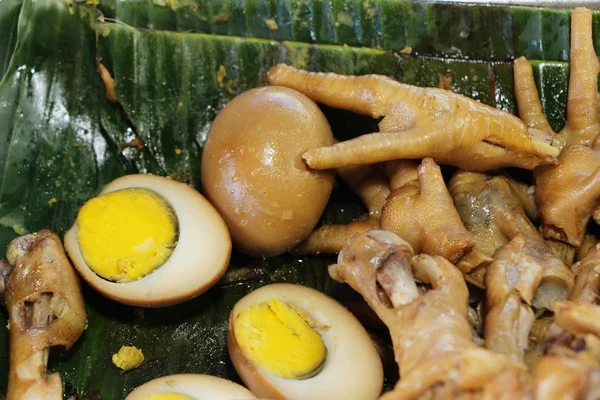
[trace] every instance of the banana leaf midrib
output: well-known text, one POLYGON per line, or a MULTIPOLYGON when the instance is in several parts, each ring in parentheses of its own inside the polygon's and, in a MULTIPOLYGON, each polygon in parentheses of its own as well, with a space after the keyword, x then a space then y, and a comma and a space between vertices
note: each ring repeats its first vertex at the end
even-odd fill
MULTIPOLYGON (((406 54, 399 51, 387 50, 358 46, 333 44, 313 43, 302 42, 290 40, 275 40, 264 38, 194 32, 182 32, 167 30, 140 28, 136 28, 127 24, 111 22, 105 22, 100 25, 99 31, 101 35, 106 34, 105 28, 126 26, 127 28, 134 29, 139 32, 147 34, 159 34, 176 35, 195 36, 199 38, 221 40, 241 41, 268 44, 286 44, 309 49, 316 48, 325 50, 330 49, 360 51, 366 54, 380 55, 387 54, 392 54, 402 58, 413 58, 451 63, 455 63, 497 65, 508 65, 512 66, 514 60, 497 60, 449 58, 435 55, 428 55, 406 54)), ((535 65, 542 64, 558 66, 562 68, 568 68, 569 60, 565 61, 534 59, 528 59, 529 62, 535 65)))

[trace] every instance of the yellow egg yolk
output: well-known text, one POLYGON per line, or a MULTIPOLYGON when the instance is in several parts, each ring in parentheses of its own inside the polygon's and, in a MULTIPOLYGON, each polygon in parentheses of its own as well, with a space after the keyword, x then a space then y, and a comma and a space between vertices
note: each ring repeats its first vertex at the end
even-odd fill
POLYGON ((195 398, 184 394, 172 392, 162 392, 164 393, 160 393, 150 394, 145 396, 140 400, 196 400, 195 398))
POLYGON ((327 353, 327 349, 320 334, 313 329, 307 320, 305 314, 294 309, 287 304, 277 299, 272 299, 265 303, 254 305, 240 312, 234 322, 234 335, 237 342, 245 356, 269 372, 286 379, 305 379, 316 375, 324 365, 327 353))
POLYGON ((80 210, 77 217, 78 231, 78 241, 83 257, 90 268, 98 275, 108 280, 120 282, 130 282, 146 276, 167 261, 176 245, 178 237, 178 223, 174 212, 163 198, 151 190, 139 188, 130 188, 101 195, 86 202, 80 210))
POLYGON ((112 358, 113 364, 124 371, 128 371, 136 368, 140 366, 144 360, 144 356, 142 351, 132 346, 122 346, 118 353, 114 354, 112 358))

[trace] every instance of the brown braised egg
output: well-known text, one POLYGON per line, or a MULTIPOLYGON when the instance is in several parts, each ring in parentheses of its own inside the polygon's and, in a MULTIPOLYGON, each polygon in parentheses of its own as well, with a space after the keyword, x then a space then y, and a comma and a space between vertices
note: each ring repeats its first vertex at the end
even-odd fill
POLYGON ((383 381, 383 367, 379 356, 367 332, 354 316, 339 303, 322 293, 307 287, 289 284, 272 284, 257 289, 240 300, 234 307, 230 315, 228 338, 228 350, 236 370, 248 388, 258 397, 273 399, 332 399, 361 400, 376 399, 380 395, 383 381))
POLYGON ((198 192, 185 184, 163 177, 151 175, 129 175, 117 179, 108 184, 99 195, 87 201, 80 209, 74 224, 65 235, 65 247, 76 268, 85 281, 105 296, 126 304, 151 307, 164 306, 185 301, 202 293, 215 284, 224 273, 228 265, 231 248, 231 240, 225 223, 213 206, 198 192))
POLYGON ((309 149, 334 143, 331 130, 325 117, 314 102, 293 89, 281 87, 264 87, 248 91, 233 99, 218 115, 212 125, 203 151, 202 170, 202 181, 205 193, 226 221, 235 244, 244 253, 257 256, 272 256, 285 252, 307 237, 319 220, 330 196, 334 175, 332 171, 315 171, 308 169, 302 159, 302 154, 309 149))
POLYGON ((242 386, 229 380, 209 375, 195 374, 179 374, 160 377, 152 380, 144 384, 137 388, 126 397, 126 400, 197 400, 201 399, 246 400, 257 399, 252 393, 242 386))

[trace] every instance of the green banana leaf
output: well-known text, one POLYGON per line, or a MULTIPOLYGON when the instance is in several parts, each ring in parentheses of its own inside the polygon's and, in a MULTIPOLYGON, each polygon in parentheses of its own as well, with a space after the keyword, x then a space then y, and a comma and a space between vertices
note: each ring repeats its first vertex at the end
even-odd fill
MULTIPOLYGON (((569 10, 543 9, 528 7, 493 7, 478 5, 438 3, 425 3, 417 1, 385 0, 203 0, 171 0, 167 1, 145 0, 128 1, 110 0, 96 0, 105 16, 140 28, 186 32, 196 32, 302 42, 359 46, 396 51, 409 47, 417 55, 443 57, 506 61, 516 56, 526 55, 529 59, 567 61, 569 52, 569 10)), ((600 13, 594 13, 594 28, 600 27, 600 13)), ((596 39, 596 49, 600 49, 600 41, 596 39)))
MULTIPOLYGON (((383 50, 403 47, 401 32, 391 29, 380 35, 376 23, 370 35, 380 41, 354 43, 383 49, 342 46, 326 37, 327 24, 321 22, 318 36, 308 28, 302 37, 294 24, 291 36, 271 37, 250 27, 259 24, 250 17, 267 11, 283 19, 282 8, 293 14, 312 12, 316 22, 343 6, 360 13, 350 2, 324 2, 318 15, 313 2, 205 1, 201 2, 181 1, 152 6, 161 2, 127 1, 77 3, 69 0, 0 0, 0 157, 0 256, 11 238, 47 227, 62 234, 74 221, 79 206, 112 179, 128 173, 147 172, 170 176, 200 190, 200 162, 207 131, 214 116, 229 100, 246 89, 266 84, 265 74, 271 66, 282 61, 310 70, 354 74, 379 73, 419 86, 436 86, 440 75, 453 74, 453 90, 514 113, 512 65, 508 62, 485 62, 454 58, 445 59, 393 53, 383 50), (95 66, 98 59, 109 69, 115 79, 119 105, 108 102, 95 66), (241 10, 239 15, 230 10, 225 30, 215 29, 214 18, 222 8, 236 5, 241 10), (142 153, 133 148, 118 150, 138 134, 146 145, 142 153), (201 10, 211 10, 207 22, 200 17, 201 10), (271 41, 275 38, 297 41, 271 41)), ((52 350, 49 368, 62 374, 67 394, 120 400, 135 387, 155 377, 180 372, 207 373, 239 381, 226 353, 227 315, 237 300, 254 288, 272 282, 292 282, 312 286, 344 302, 358 297, 346 287, 332 282, 325 267, 336 259, 330 256, 295 258, 289 255, 259 261, 234 253, 228 274, 217 286, 195 300, 165 309, 145 309, 116 304, 84 286, 89 325, 82 337, 70 351, 52 350), (134 345, 143 349, 146 360, 138 369, 125 373, 112 366, 111 357, 122 345, 134 345)), ((564 125, 568 66, 565 62, 533 61, 533 67, 545 111, 556 130, 564 125)), ((357 198, 347 187, 337 182, 322 223, 346 223, 365 211, 357 198)), ((337 137, 342 139, 375 130, 375 121, 342 111, 323 108, 337 137)), ((5 314, 0 314, 0 393, 7 389, 8 345, 5 314)), ((383 27, 395 8, 421 15, 417 6, 395 1, 371 2, 383 27)), ((568 40, 563 38, 555 55, 568 50, 568 40)), ((538 15, 564 15, 557 11, 540 10, 538 15)), ((499 58, 507 58, 515 54, 509 49, 499 58)), ((338 25, 334 38, 344 37, 338 25)))

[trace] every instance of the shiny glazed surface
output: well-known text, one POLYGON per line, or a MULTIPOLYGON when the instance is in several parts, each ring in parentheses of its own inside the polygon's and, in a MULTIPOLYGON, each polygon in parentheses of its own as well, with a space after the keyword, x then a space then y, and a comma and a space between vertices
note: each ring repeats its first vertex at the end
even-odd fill
POLYGON ((330 196, 334 176, 332 171, 313 171, 308 169, 301 156, 308 149, 333 144, 334 140, 327 120, 314 102, 294 90, 281 87, 265 87, 248 91, 235 98, 219 113, 212 126, 203 152, 202 169, 202 182, 207 196, 225 219, 235 243, 241 251, 251 255, 270 256, 281 254, 301 241, 309 234, 318 221, 330 196))

